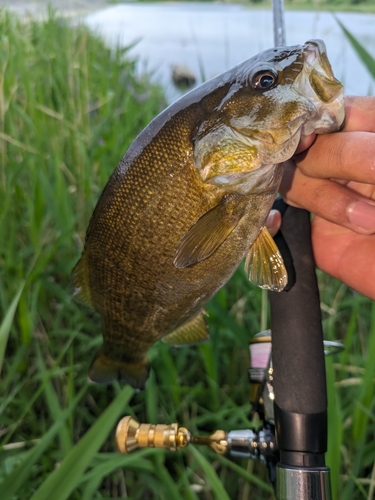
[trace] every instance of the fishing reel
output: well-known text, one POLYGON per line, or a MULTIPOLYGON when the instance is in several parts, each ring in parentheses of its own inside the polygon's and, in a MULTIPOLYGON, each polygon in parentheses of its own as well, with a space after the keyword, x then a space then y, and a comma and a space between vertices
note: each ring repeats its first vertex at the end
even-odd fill
MULTIPOLYGON (((210 447, 216 454, 228 454, 234 457, 238 457, 259 460, 267 467, 271 483, 274 484, 276 480, 276 466, 279 461, 279 452, 276 439, 274 411, 274 403, 271 331, 267 330, 254 336, 250 343, 250 363, 249 376, 251 384, 250 400, 252 404, 251 418, 257 414, 262 424, 260 428, 226 431, 217 429, 213 434, 206 436, 193 435, 186 427, 180 427, 178 423, 166 424, 158 424, 140 423, 130 416, 125 416, 119 421, 116 431, 116 442, 118 449, 121 453, 127 454, 141 448, 156 448, 176 451, 189 445, 204 445, 210 447)), ((339 351, 343 348, 342 344, 325 341, 325 355, 332 354, 339 351)))
POLYGON ((153 425, 146 423, 140 423, 130 416, 123 417, 119 422, 116 431, 116 441, 119 451, 126 454, 141 448, 159 448, 174 451, 192 444, 209 446, 216 454, 230 454, 231 456, 259 460, 266 465, 269 471, 271 482, 276 481, 276 467, 279 457, 276 440, 273 411, 273 372, 271 356, 271 335, 269 330, 256 335, 250 342, 250 365, 249 374, 251 385, 252 417, 257 413, 263 425, 257 429, 234 430, 227 432, 219 430, 208 436, 200 436, 194 435, 184 427, 180 427, 178 423, 153 425))
POLYGON ((221 429, 208 436, 199 436, 193 435, 185 428, 180 426, 176 423, 155 425, 137 422, 133 417, 125 416, 118 424, 116 431, 116 440, 119 451, 126 454, 141 448, 160 448, 175 451, 190 444, 209 446, 216 454, 224 454, 228 452, 233 456, 255 459, 259 459, 266 463, 274 454, 277 449, 274 432, 270 429, 265 428, 259 431, 251 430, 234 430, 227 433, 221 429))

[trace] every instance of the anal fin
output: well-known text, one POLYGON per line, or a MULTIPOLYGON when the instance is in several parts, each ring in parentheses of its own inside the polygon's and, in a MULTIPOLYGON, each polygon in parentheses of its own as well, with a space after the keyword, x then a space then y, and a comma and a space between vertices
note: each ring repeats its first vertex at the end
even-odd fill
POLYGON ((163 342, 175 346, 179 346, 199 344, 209 340, 209 334, 208 330, 207 323, 204 316, 207 313, 201 312, 195 316, 167 335, 162 338, 163 342))
POLYGON ((245 271, 250 281, 260 287, 272 291, 282 291, 285 287, 287 283, 287 272, 281 255, 274 241, 266 227, 263 227, 260 232, 257 238, 250 249, 245 262, 245 271))

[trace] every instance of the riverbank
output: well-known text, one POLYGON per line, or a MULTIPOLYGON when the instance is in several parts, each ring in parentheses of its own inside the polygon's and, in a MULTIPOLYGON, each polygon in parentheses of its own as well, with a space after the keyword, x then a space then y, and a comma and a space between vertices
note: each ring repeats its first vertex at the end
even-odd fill
MULTIPOLYGON (((114 46, 130 47, 128 54, 139 62, 137 67, 141 72, 145 70, 152 74, 153 79, 162 85, 166 92, 168 102, 173 102, 180 94, 171 81, 171 68, 177 65, 187 66, 195 75, 198 83, 221 73, 255 54, 272 46, 273 42, 272 17, 272 9, 249 9, 242 4, 205 2, 146 2, 133 2, 120 5, 114 5, 85 17, 85 22, 94 32, 102 35, 109 45, 114 46)), ((364 95, 373 94, 373 80, 344 35, 336 19, 330 12, 287 11, 285 18, 287 41, 290 45, 303 43, 308 39, 319 38, 325 41, 330 60, 335 73, 344 84, 347 93, 364 95)), ((336 17, 371 53, 375 53, 374 14, 340 13, 336 17)))
MULTIPOLYGON (((44 16, 48 11, 48 6, 56 10, 62 15, 69 17, 75 17, 85 15, 107 7, 122 3, 129 3, 113 0, 34 0, 30 1, 26 0, 0 0, 0 8, 5 7, 11 11, 21 14, 27 14, 40 16, 44 16)), ((337 0, 334 2, 326 0, 285 0, 285 10, 293 10, 322 11, 375 13, 375 2, 367 0, 361 0, 357 3, 353 3, 349 0, 337 0)), ((231 0, 220 2, 203 2, 206 3, 240 3, 251 9, 272 9, 272 0, 255 0, 251 1, 231 0)), ((135 3, 141 4, 144 2, 140 1, 135 3)))
MULTIPOLYGON (((285 0, 285 10, 295 10, 302 11, 300 10, 315 11, 346 12, 369 13, 375 13, 375 3, 371 0, 360 0, 356 1, 350 0, 334 0, 336 1, 328 0, 285 0)), ((271 4, 267 1, 259 3, 264 7, 268 4, 271 4)))
POLYGON ((68 17, 73 17, 85 15, 107 7, 109 2, 102 0, 34 0, 30 1, 24 0, 0 0, 0 8, 4 7, 13 12, 23 15, 43 16, 47 14, 49 6, 57 11, 61 14, 68 17))

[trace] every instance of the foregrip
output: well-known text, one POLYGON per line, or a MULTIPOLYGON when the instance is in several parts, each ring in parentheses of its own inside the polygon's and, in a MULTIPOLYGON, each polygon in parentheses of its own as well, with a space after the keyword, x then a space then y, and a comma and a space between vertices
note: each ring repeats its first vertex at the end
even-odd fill
POLYGON ((288 206, 281 200, 276 200, 274 207, 281 211, 283 215, 281 228, 275 239, 283 256, 288 272, 289 279, 287 290, 279 293, 270 292, 272 343, 272 355, 274 372, 275 412, 275 420, 281 465, 296 467, 325 467, 324 454, 327 448, 327 401, 324 352, 319 293, 311 244, 310 212, 288 206))

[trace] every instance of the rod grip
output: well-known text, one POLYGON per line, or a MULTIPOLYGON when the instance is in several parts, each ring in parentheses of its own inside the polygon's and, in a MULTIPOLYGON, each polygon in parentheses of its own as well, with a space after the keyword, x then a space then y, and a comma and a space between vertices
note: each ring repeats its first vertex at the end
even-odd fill
MULTIPOLYGON (((305 454, 323 454, 323 462, 327 444, 327 401, 323 335, 321 320, 320 301, 311 242, 311 229, 309 212, 286 205, 282 200, 277 200, 274 207, 283 213, 282 225, 275 239, 283 256, 288 271, 289 281, 286 290, 280 293, 270 292, 272 343, 272 354, 274 374, 275 408, 275 419, 281 456, 288 457, 287 462, 306 461, 306 457, 292 457, 294 452, 305 454)), ((310 465, 322 463, 321 457, 312 457, 310 465)))

